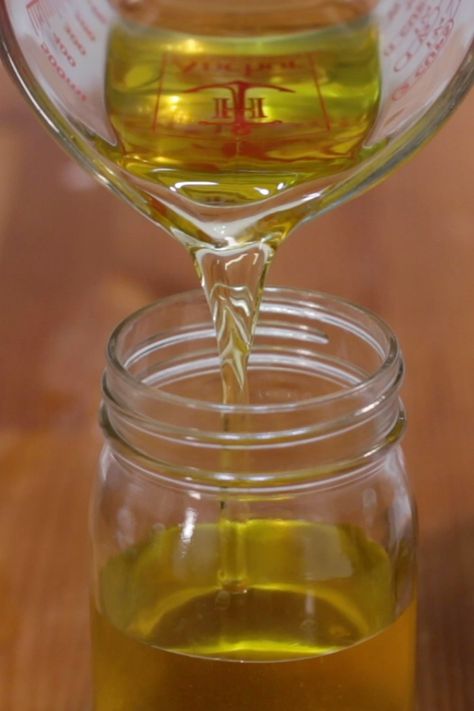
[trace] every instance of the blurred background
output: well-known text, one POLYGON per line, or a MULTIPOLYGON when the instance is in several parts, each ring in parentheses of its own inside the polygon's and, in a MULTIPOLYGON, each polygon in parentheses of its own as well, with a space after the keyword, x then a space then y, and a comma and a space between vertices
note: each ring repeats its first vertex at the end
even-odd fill
MULTIPOLYGON (((94 182, 52 141, 3 71, 0 75, 0 608, 3 613, 0 631, 0 711, 84 711, 89 706, 87 502, 101 444, 96 420, 105 345, 113 325, 134 310, 159 297, 198 286, 185 250, 94 182)), ((420 554, 421 613, 419 651, 419 711, 471 711, 474 707, 473 647, 474 605, 474 214, 474 149, 473 126, 474 97, 472 93, 447 125, 418 156, 372 192, 301 228, 282 247, 269 277, 272 284, 324 290, 341 295, 378 312, 398 334, 408 366, 403 394, 410 418, 405 449, 419 504, 421 531, 420 554)))

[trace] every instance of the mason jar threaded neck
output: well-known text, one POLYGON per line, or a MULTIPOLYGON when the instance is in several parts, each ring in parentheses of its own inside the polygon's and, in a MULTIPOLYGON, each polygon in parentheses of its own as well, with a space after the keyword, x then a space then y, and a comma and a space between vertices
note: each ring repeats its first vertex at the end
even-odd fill
POLYGON ((249 405, 222 405, 218 354, 208 306, 201 292, 189 292, 164 299, 135 313, 120 324, 111 336, 103 385, 102 424, 116 454, 147 473, 208 486, 267 486, 303 483, 355 472, 366 468, 402 435, 405 419, 398 395, 403 373, 403 361, 396 338, 386 324, 375 315, 340 298, 317 292, 272 288, 265 290, 249 365, 250 401, 249 405))

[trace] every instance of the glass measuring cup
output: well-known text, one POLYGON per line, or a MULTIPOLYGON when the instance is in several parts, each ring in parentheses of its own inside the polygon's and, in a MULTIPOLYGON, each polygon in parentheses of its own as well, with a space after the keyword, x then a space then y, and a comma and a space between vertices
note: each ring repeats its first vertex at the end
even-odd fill
POLYGON ((76 158, 104 183, 192 249, 206 243, 223 250, 246 242, 279 241, 298 223, 369 187, 422 143, 440 125, 470 86, 473 74, 474 7, 471 0, 337 0, 325 3, 297 0, 287 12, 283 3, 205 0, 196 13, 190 0, 146 0, 136 3, 95 0, 0 0, 1 41, 8 66, 50 129, 76 158), (363 98, 358 111, 346 108, 358 91, 363 98), (122 122, 118 113, 126 111, 139 94, 141 99, 122 122), (352 77, 342 68, 350 56, 352 77))

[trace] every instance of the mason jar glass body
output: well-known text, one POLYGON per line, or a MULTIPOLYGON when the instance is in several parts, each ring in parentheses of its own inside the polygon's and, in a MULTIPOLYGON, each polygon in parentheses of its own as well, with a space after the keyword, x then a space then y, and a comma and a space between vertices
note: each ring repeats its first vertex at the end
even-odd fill
POLYGON ((396 339, 378 318, 342 300, 317 293, 270 289, 265 294, 249 367, 250 404, 236 407, 221 404, 219 365, 208 308, 201 294, 191 293, 164 300, 127 319, 113 334, 109 346, 101 419, 106 438, 92 508, 93 569, 92 612, 95 711, 286 711, 413 711, 415 631, 415 522, 399 441, 404 428, 404 415, 398 394, 403 367, 396 339))

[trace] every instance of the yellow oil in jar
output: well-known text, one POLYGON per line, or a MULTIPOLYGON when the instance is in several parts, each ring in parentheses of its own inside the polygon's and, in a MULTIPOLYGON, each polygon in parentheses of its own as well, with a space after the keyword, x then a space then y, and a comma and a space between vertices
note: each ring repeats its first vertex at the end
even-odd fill
POLYGON ((383 548, 369 539, 356 527, 273 520, 253 520, 243 523, 229 522, 243 554, 244 565, 237 584, 228 586, 222 583, 222 536, 217 524, 170 528, 154 535, 150 540, 115 557, 102 569, 98 584, 98 603, 93 610, 95 711, 291 711, 413 711, 415 606, 413 602, 400 611, 395 604, 394 582, 403 572, 394 570, 383 548))

